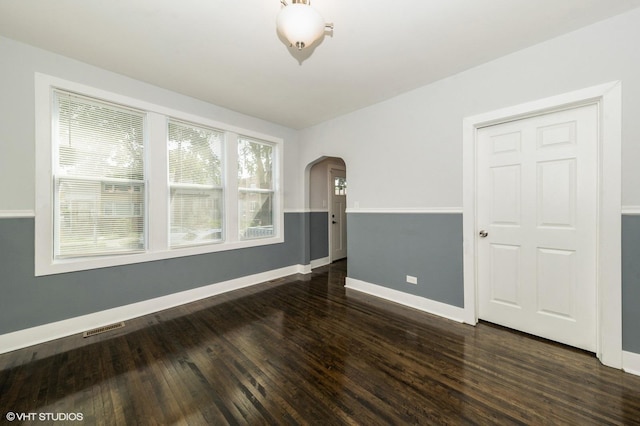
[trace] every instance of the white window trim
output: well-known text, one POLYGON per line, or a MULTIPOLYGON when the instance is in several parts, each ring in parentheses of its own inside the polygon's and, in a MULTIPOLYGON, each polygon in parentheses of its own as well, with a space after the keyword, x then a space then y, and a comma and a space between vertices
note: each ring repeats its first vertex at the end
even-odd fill
POLYGON ((35 73, 35 80, 36 197, 35 204, 35 275, 39 276, 123 265, 252 247, 284 243, 284 206, 282 193, 283 171, 283 139, 221 123, 199 116, 40 73, 35 73), (54 228, 53 209, 53 164, 51 116, 53 106, 52 95, 53 88, 78 93, 90 97, 147 111, 146 177, 148 188, 147 211, 147 250, 141 253, 66 259, 54 259, 53 232, 54 228), (224 198, 225 206, 223 234, 226 238, 224 242, 193 246, 170 248, 168 235, 169 229, 168 180, 167 170, 166 133, 168 119, 175 119, 225 131, 223 154, 226 160, 224 198), (237 195, 238 191, 236 174, 237 154, 234 150, 239 135, 245 136, 270 143, 275 147, 274 164, 276 168, 274 209, 275 219, 275 236, 261 239, 241 240, 237 237, 237 195))

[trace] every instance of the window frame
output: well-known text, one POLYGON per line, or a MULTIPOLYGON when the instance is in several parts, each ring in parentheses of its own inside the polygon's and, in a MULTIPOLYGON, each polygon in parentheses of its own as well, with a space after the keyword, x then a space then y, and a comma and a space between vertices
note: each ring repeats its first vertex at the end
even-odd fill
MULTIPOLYGON (((144 215, 144 206, 146 202, 146 180, 144 176, 145 169, 144 164, 145 159, 143 150, 143 163, 140 171, 144 174, 141 178, 108 176, 107 171, 103 174, 93 174, 93 169, 88 173, 84 169, 78 173, 68 173, 62 163, 61 146, 71 147, 71 138, 59 138, 61 103, 66 102, 93 106, 112 113, 115 111, 119 114, 127 114, 138 117, 139 123, 142 130, 139 140, 144 150, 147 144, 144 139, 147 132, 146 127, 146 113, 140 110, 94 98, 89 98, 73 92, 56 89, 52 89, 51 97, 52 105, 51 115, 52 141, 51 147, 52 157, 52 182, 54 186, 53 195, 54 257, 58 259, 81 257, 76 254, 70 253, 65 253, 62 242, 63 215, 62 210, 62 188, 69 185, 79 184, 83 185, 92 184, 96 190, 100 188, 99 192, 91 192, 97 208, 102 211, 99 219, 133 217, 142 217, 142 227, 138 230, 145 234, 144 223, 147 219, 144 215), (135 209, 132 202, 130 208, 131 214, 123 215, 115 213, 117 204, 114 200, 106 201, 105 193, 114 194, 118 192, 123 193, 116 188, 125 187, 132 190, 137 186, 142 187, 137 192, 141 194, 141 204, 143 208, 138 216, 133 214, 135 209), (105 214, 107 205, 111 206, 111 214, 105 214)), ((145 248, 135 247, 117 247, 116 249, 101 251, 92 251, 83 257, 117 255, 139 253, 145 248)), ((87 200, 83 200, 78 204, 87 204, 87 200)), ((94 231, 102 227, 94 227, 94 231)), ((77 204, 70 200, 71 205, 77 204)), ((66 195, 71 196, 72 192, 66 195)))
MULTIPOLYGON (((167 137, 165 142, 168 150, 169 143, 169 127, 172 123, 175 125, 189 126, 221 134, 220 149, 221 153, 220 158, 221 163, 220 167, 222 171, 219 186, 172 182, 168 174, 168 180, 169 192, 174 188, 180 188, 184 190, 189 190, 196 191, 201 189, 207 191, 214 191, 219 190, 221 194, 222 207, 221 216, 222 227, 221 232, 221 239, 172 245, 171 236, 171 229, 178 226, 171 222, 171 198, 167 197, 168 211, 168 219, 167 223, 169 231, 169 237, 168 248, 171 250, 179 250, 188 247, 200 245, 217 244, 223 244, 226 239, 226 196, 225 191, 227 190, 225 185, 226 177, 225 173, 227 166, 225 158, 226 142, 225 131, 220 129, 210 127, 197 123, 188 122, 171 117, 167 117, 167 137)), ((169 172, 170 166, 170 160, 167 156, 167 169, 169 172)))
POLYGON ((283 172, 283 139, 218 122, 205 117, 82 84, 39 73, 35 73, 35 139, 36 145, 35 208, 35 275, 39 276, 130 264, 275 244, 284 242, 283 172), (143 212, 145 219, 145 251, 138 253, 54 259, 54 142, 52 138, 53 89, 75 93, 94 99, 145 111, 147 115, 147 134, 145 140, 145 179, 147 212, 143 212), (169 189, 167 139, 168 123, 171 119, 223 131, 223 195, 224 209, 223 242, 171 248, 169 240, 169 189), (273 158, 274 176, 274 237, 242 240, 238 237, 238 211, 237 144, 240 137, 246 137, 271 144, 274 148, 273 158))

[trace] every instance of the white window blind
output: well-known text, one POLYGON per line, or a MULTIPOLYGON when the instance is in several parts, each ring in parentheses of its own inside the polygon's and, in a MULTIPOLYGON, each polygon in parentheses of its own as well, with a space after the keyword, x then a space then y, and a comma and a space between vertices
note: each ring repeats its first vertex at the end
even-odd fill
POLYGON ((53 119, 55 203, 54 208, 54 257, 59 258, 136 252, 145 249, 145 203, 144 162, 145 116, 143 112, 56 90, 54 94, 54 106, 53 119))
POLYGON ((170 247, 178 247, 222 241, 223 217, 222 144, 223 132, 176 121, 169 121, 168 126, 168 143, 170 202, 170 224, 169 243, 170 247))
POLYGON ((238 199, 239 231, 241 239, 251 239, 275 236, 274 223, 274 194, 275 190, 273 170, 274 147, 267 143, 242 137, 238 141, 238 199))

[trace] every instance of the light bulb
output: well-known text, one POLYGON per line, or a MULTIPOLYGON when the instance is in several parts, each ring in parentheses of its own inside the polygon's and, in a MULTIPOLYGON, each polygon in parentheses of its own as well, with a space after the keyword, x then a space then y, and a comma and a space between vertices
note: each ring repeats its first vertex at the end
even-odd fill
POLYGON ((325 28, 324 19, 317 11, 307 4, 295 3, 282 8, 278 14, 276 23, 278 31, 294 46, 299 50, 309 46, 323 35, 325 28))

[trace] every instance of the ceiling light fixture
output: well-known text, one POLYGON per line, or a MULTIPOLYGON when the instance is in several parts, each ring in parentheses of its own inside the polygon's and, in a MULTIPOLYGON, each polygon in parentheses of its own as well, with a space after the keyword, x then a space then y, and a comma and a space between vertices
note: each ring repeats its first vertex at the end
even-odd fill
POLYGON ((292 4, 289 6, 285 0, 280 0, 283 7, 278 14, 276 23, 277 29, 289 42, 291 46, 295 46, 299 50, 309 46, 321 37, 326 29, 333 29, 333 23, 325 23, 321 15, 314 9, 310 6, 310 0, 292 0, 292 4))

